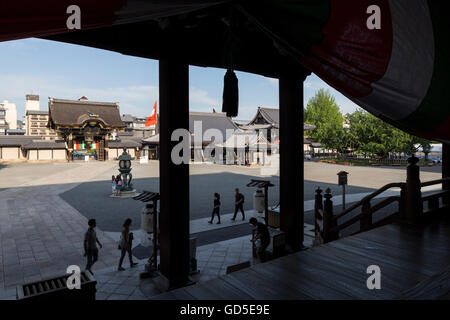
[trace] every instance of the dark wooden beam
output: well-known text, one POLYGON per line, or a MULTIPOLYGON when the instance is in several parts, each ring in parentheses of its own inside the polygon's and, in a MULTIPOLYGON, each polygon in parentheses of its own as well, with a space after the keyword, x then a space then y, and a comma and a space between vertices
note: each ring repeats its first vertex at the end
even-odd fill
POLYGON ((285 74, 279 78, 279 97, 280 119, 280 229, 285 232, 288 248, 294 251, 302 249, 304 236, 304 193, 303 188, 304 172, 303 165, 304 161, 303 152, 303 82, 306 77, 306 72, 304 76, 300 75, 285 74))
POLYGON ((188 282, 189 266, 189 163, 174 164, 171 158, 172 148, 180 142, 171 140, 172 132, 177 129, 189 129, 189 102, 188 87, 189 83, 188 64, 180 61, 180 59, 171 58, 159 61, 159 87, 160 109, 160 191, 161 199, 160 206, 161 210, 160 219, 160 250, 161 272, 168 281, 169 288, 181 287, 188 282))

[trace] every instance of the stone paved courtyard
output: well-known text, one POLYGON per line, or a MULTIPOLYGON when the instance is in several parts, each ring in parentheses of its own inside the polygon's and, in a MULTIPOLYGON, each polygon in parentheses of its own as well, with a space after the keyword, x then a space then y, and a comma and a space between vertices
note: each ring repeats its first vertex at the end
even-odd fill
MULTIPOLYGON (((116 171, 117 164, 113 162, 95 163, 49 163, 1 164, 0 169, 0 298, 12 297, 18 284, 64 274, 68 265, 75 264, 84 267, 85 263, 82 246, 83 235, 87 227, 87 218, 91 216, 82 209, 97 201, 101 204, 104 199, 100 196, 77 198, 81 209, 65 200, 63 194, 69 194, 81 186, 90 183, 105 183, 105 191, 110 189, 109 179, 116 171)), ((324 187, 331 186, 334 194, 339 194, 339 189, 336 185, 336 173, 343 169, 350 172, 349 179, 350 186, 349 193, 355 194, 355 201, 359 194, 363 194, 390 182, 405 180, 405 169, 347 167, 305 162, 305 210, 313 198, 315 186, 324 187)), ((259 168, 207 165, 191 165, 191 181, 197 176, 201 178, 202 189, 191 188, 191 199, 198 201, 197 212, 204 212, 196 217, 196 223, 191 224, 191 232, 198 231, 213 230, 219 226, 205 223, 210 212, 210 198, 208 193, 213 186, 232 194, 236 181, 220 179, 221 175, 235 177, 241 177, 238 183, 243 184, 259 174, 259 168)), ((198 248, 199 269, 203 268, 200 281, 204 281, 221 273, 233 261, 247 260, 251 250, 244 246, 250 244, 247 237, 239 237, 236 243, 230 240, 204 246, 198 248), (224 261, 218 261, 221 254, 224 261)), ((117 275, 114 269, 118 260, 117 243, 113 234, 118 230, 107 225, 103 228, 100 214, 97 233, 104 245, 100 252, 99 260, 93 270, 101 286, 106 285, 117 275)), ((134 176, 142 179, 142 187, 146 187, 145 179, 156 179, 158 175, 158 162, 152 162, 147 165, 132 164, 134 176)), ((439 167, 422 173, 422 181, 440 178, 439 167)), ((150 292, 129 291, 121 289, 128 298, 148 297, 150 292)), ((110 208, 109 214, 118 216, 112 224, 120 226, 125 218, 110 208)), ((251 195, 255 190, 246 188, 246 205, 249 210, 252 206, 251 195)), ((119 298, 115 294, 122 294, 113 290, 106 296, 106 287, 98 293, 104 292, 103 298, 119 298)), ((278 186, 271 190, 273 204, 277 202, 278 186)), ((135 284, 136 280, 127 279, 127 285, 135 284)), ((137 220, 133 228, 138 228, 141 221, 137 220)), ((273 181, 278 185, 278 177, 272 177, 273 181)), ((138 269, 143 267, 143 262, 137 270, 128 271, 139 273, 138 269)), ((220 227, 233 227, 224 224, 220 227)), ((117 277, 125 277, 125 273, 117 277)), ((130 274, 129 278, 137 278, 130 274)))

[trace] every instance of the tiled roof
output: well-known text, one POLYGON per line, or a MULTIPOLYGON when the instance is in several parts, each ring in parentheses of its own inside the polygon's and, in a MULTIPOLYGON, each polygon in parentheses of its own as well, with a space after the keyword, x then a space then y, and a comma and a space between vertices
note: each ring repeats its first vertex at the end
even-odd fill
POLYGON ((134 139, 130 139, 128 138, 126 139, 124 138, 120 140, 110 140, 108 143, 108 147, 111 148, 124 148, 122 147, 132 148, 141 147, 142 145, 143 144, 134 139))
POLYGON ((22 146, 23 149, 65 149, 66 145, 64 141, 44 140, 32 140, 32 141, 22 146))
POLYGON ((130 114, 123 114, 121 117, 122 121, 125 122, 133 122, 135 121, 135 117, 130 114))
POLYGON ((6 147, 10 146, 11 147, 20 147, 31 142, 34 139, 36 139, 36 137, 28 136, 14 135, 8 136, 0 136, 0 146, 6 147))
POLYGON ((216 129, 220 131, 223 135, 223 139, 227 139, 227 130, 231 130, 233 131, 239 129, 232 120, 232 119, 228 117, 225 114, 217 113, 189 112, 189 130, 193 135, 194 131, 194 121, 201 121, 202 129, 202 135, 209 129, 216 129))
POLYGON ((98 120, 102 122, 107 126, 110 126, 114 128, 121 128, 125 127, 125 123, 121 120, 118 103, 98 102, 79 100, 67 100, 51 98, 49 102, 50 120, 56 125, 80 125, 89 120, 98 120))

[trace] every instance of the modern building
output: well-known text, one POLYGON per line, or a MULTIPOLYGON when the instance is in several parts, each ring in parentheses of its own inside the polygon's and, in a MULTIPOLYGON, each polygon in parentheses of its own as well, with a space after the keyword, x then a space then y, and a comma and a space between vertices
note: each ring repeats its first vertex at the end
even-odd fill
POLYGON ((123 114, 121 117, 122 121, 124 122, 126 126, 125 131, 133 134, 131 136, 144 138, 152 136, 157 134, 157 125, 145 126, 147 118, 145 117, 137 117, 130 114, 123 114))
POLYGON ((58 138, 57 133, 52 129, 47 126, 49 118, 49 112, 41 110, 26 110, 26 135, 28 136, 39 137, 48 140, 54 140, 58 138))
POLYGON ((6 118, 5 120, 6 114, 6 110, 1 104, 0 106, 0 135, 6 135, 6 132, 8 128, 8 124, 6 122, 6 118))
POLYGON ((39 95, 28 94, 27 96, 26 94, 25 110, 28 111, 38 111, 40 110, 40 106, 39 95))
POLYGON ((12 129, 13 130, 17 129, 17 114, 16 105, 5 100, 4 102, 0 103, 0 107, 3 107, 5 110, 5 120, 8 126, 8 129, 12 129))

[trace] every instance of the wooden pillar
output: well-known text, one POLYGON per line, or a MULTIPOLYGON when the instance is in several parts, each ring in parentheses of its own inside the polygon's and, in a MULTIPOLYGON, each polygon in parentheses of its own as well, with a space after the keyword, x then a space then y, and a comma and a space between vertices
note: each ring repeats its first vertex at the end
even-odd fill
POLYGON ((298 251, 303 247, 304 233, 304 198, 303 185, 304 181, 303 132, 303 82, 306 76, 296 76, 285 74, 279 78, 279 92, 280 126, 279 132, 280 138, 280 229, 286 233, 286 245, 293 251, 298 251))
POLYGON ((70 133, 68 137, 68 143, 67 141, 68 149, 68 161, 73 161, 73 154, 74 148, 73 139, 73 135, 70 133))
POLYGON ((175 58, 168 58, 159 62, 159 86, 160 110, 160 192, 161 199, 160 204, 161 211, 160 220, 160 250, 161 272, 168 281, 169 288, 175 288, 187 284, 189 271, 189 163, 174 164, 171 158, 172 148, 180 142, 171 140, 172 132, 177 129, 189 129, 189 99, 188 88, 189 82, 188 65, 175 58))
POLYGON ((102 160, 106 161, 109 160, 109 138, 107 133, 104 137, 104 150, 103 155, 104 153, 104 159, 102 160))
MULTIPOLYGON (((442 178, 449 178, 450 176, 450 144, 443 143, 442 146, 442 178)), ((442 188, 445 190, 449 191, 450 189, 450 182, 443 182, 442 188)), ((450 197, 446 195, 443 199, 444 204, 449 205, 450 203, 450 197)))

